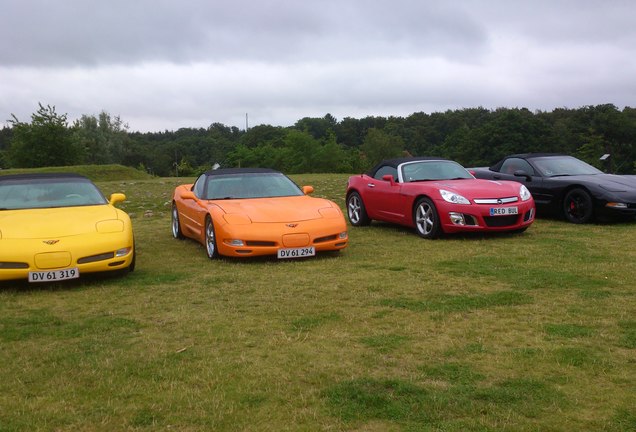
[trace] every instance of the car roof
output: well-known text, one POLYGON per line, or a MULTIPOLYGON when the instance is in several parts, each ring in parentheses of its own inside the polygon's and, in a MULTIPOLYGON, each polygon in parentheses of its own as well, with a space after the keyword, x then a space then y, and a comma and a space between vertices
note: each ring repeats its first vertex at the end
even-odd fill
POLYGON ((522 154, 517 154, 506 156, 505 160, 506 159, 513 158, 517 158, 528 159, 540 157, 561 156, 568 156, 568 155, 561 153, 524 153, 522 154))
POLYGON ((0 181, 17 180, 35 180, 40 179, 44 180, 49 179, 76 179, 90 181, 87 177, 74 173, 27 173, 25 174, 20 174, 0 175, 0 181))
POLYGON ((238 174, 243 174, 266 173, 274 173, 281 174, 280 172, 272 169, 266 168, 218 168, 220 169, 206 171, 204 174, 207 176, 216 176, 238 174))
POLYGON ((368 173, 368 175, 372 176, 376 173, 378 169, 384 166, 390 166, 396 168, 402 163, 418 161, 429 161, 434 160, 447 161, 448 159, 437 157, 406 157, 383 160, 372 168, 368 173))

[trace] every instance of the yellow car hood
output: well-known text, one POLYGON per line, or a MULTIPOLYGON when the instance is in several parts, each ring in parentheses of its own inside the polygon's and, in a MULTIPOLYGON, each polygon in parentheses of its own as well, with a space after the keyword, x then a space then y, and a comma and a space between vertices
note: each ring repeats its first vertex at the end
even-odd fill
POLYGON ((329 209, 333 208, 332 204, 328 200, 306 196, 296 196, 294 197, 284 197, 268 198, 221 200, 220 199, 213 202, 228 214, 241 214, 247 216, 253 223, 276 223, 319 219, 324 217, 325 209, 329 209))
POLYGON ((73 207, 0 211, 0 239, 29 239, 59 237, 63 237, 97 232, 96 224, 100 221, 118 219, 117 209, 109 205, 73 207))

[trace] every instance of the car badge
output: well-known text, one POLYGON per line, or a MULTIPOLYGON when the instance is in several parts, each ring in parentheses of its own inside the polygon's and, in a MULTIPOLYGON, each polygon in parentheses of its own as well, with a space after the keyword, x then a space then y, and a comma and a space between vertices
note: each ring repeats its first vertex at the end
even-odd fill
POLYGON ((46 244, 49 245, 53 245, 59 242, 59 240, 46 240, 42 242, 46 244))
POLYGON ((497 199, 497 204, 501 205, 502 203, 503 205, 503 201, 501 199, 497 199))
POLYGON ((286 224, 286 226, 290 228, 294 228, 298 226, 298 224, 290 223, 291 224, 286 224))

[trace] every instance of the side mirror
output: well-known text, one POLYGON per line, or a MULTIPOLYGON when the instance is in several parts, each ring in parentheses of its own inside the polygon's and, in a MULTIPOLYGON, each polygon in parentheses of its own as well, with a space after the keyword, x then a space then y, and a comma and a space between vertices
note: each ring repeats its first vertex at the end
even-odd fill
POLYGON ((531 177, 528 173, 523 170, 517 170, 512 174, 516 177, 524 177, 526 181, 531 181, 531 177))
POLYGON ((313 186, 303 186, 302 188, 302 192, 306 195, 308 195, 314 192, 314 190, 313 186))
POLYGON ((114 193, 110 195, 109 202, 110 205, 113 205, 118 202, 122 202, 126 200, 126 198, 125 194, 121 193, 114 193))
POLYGON ((468 170, 469 174, 470 174, 474 177, 476 178, 476 172, 473 170, 468 170))
POLYGON ((191 191, 185 191, 184 193, 183 191, 181 195, 182 199, 188 199, 195 200, 196 198, 193 192, 191 191))
POLYGON ((382 175, 382 180, 389 182, 392 184, 395 182, 394 177, 392 175, 388 174, 383 176, 382 175))

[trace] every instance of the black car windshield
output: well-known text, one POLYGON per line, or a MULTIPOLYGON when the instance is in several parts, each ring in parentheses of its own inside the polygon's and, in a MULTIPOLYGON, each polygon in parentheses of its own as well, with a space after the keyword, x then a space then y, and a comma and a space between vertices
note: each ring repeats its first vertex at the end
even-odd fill
POLYGON ((548 157, 541 157, 533 158, 532 161, 537 169, 546 177, 585 175, 591 175, 602 174, 603 172, 592 166, 576 158, 569 156, 550 156, 548 157))
POLYGON ((291 196, 299 196, 304 194, 299 187, 283 174, 279 173, 243 173, 239 174, 217 175, 208 177, 203 199, 230 199, 261 198, 291 196))
POLYGON ((423 161, 407 162, 400 165, 401 175, 403 183, 410 182, 436 180, 467 179, 473 179, 472 175, 463 167, 457 163, 452 161, 436 160, 428 161, 423 161))
POLYGON ((106 200, 96 186, 86 179, 64 178, 30 178, 18 179, 14 178, 5 180, 0 179, 0 209, 6 210, 68 207, 107 204, 106 200))

